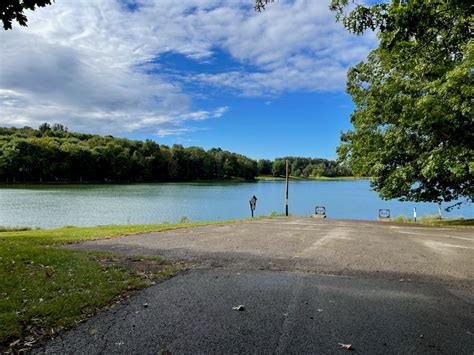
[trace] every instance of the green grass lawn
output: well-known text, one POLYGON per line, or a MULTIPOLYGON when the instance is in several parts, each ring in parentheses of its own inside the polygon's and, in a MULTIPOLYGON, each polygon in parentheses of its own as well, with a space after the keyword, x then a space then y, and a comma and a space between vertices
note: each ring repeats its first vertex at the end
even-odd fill
POLYGON ((285 178, 283 177, 278 177, 263 175, 265 176, 257 176, 255 179, 259 181, 285 181, 285 178))
POLYGON ((51 230, 1 231, 0 237, 0 351, 12 348, 17 351, 22 348, 28 348, 42 339, 91 316, 99 310, 113 303, 132 291, 149 285, 157 280, 169 277, 180 270, 181 266, 158 258, 135 258, 104 253, 70 250, 61 248, 62 244, 95 239, 111 238, 117 236, 166 230, 201 225, 227 223, 232 221, 218 222, 146 225, 106 226, 81 228, 71 227, 51 230))

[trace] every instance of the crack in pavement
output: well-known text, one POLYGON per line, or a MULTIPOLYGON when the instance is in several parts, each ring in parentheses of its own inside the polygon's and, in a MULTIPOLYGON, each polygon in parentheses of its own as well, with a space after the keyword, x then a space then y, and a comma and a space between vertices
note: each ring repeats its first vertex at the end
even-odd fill
POLYGON ((298 278, 295 286, 293 290, 292 296, 288 305, 282 327, 280 336, 278 340, 277 345, 274 352, 276 354, 285 354, 289 345, 291 337, 291 332, 294 327, 294 323, 296 320, 295 316, 299 299, 303 288, 305 279, 302 277, 298 278))

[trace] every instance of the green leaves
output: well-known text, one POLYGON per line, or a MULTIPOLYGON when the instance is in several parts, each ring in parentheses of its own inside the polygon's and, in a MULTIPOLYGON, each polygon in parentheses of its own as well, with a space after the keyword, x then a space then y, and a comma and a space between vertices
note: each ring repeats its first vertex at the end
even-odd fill
POLYGON ((257 162, 242 155, 218 149, 205 150, 198 147, 185 148, 178 144, 170 148, 149 140, 142 142, 118 138, 69 132, 62 125, 56 124, 51 127, 44 123, 39 131, 28 127, 20 128, 0 128, 0 181, 10 182, 21 181, 28 182, 67 181, 74 182, 97 181, 180 181, 220 179, 234 177, 246 179, 254 179, 258 171, 257 162))
POLYGON ((44 7, 51 4, 52 0, 2 0, 0 3, 0 20, 2 20, 4 29, 8 30, 12 28, 12 22, 16 21, 22 26, 27 26, 27 18, 24 14, 24 9, 33 10, 37 7, 44 7))
MULTIPOLYGON (((378 48, 371 52, 366 61, 359 64, 349 70, 347 89, 357 107, 351 117, 355 130, 343 133, 338 151, 340 159, 349 163, 356 175, 368 174, 374 176, 373 188, 384 198, 398 198, 402 200, 429 201, 435 202, 455 200, 462 197, 473 200, 474 122, 472 103, 474 96, 473 68, 474 64, 474 43, 468 26, 473 19, 472 9, 457 2, 433 1, 419 1, 413 2, 393 1, 382 6, 373 6, 365 10, 357 7, 347 15, 341 15, 348 30, 357 33, 369 29, 377 28, 380 41, 378 48)), ((340 4, 348 1, 333 1, 340 4)))

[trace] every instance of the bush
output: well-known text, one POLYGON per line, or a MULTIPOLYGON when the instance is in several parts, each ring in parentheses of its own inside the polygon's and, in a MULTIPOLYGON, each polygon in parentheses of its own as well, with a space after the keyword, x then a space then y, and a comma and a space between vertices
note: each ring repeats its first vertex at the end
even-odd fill
POLYGON ((396 222, 401 222, 406 223, 414 221, 410 218, 404 215, 400 215, 396 217, 392 220, 396 222))
POLYGON ((179 223, 186 223, 190 222, 190 219, 186 216, 181 216, 179 223))

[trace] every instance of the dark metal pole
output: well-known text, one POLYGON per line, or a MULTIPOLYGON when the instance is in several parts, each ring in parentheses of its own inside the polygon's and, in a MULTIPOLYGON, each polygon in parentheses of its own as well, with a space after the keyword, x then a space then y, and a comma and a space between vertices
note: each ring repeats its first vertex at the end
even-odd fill
POLYGON ((288 198, 289 180, 289 173, 288 160, 286 160, 286 183, 285 200, 285 215, 288 216, 288 198))

